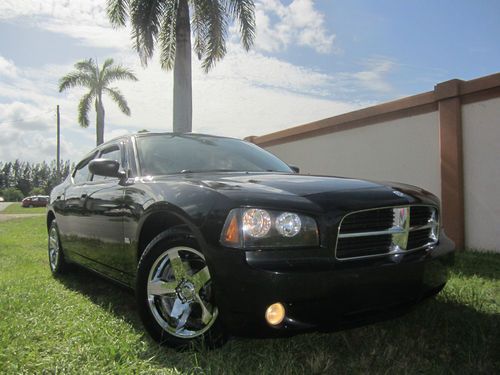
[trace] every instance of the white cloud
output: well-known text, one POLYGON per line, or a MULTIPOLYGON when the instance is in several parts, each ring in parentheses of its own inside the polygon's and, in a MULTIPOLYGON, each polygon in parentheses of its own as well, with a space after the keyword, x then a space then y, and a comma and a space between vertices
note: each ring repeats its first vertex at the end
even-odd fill
MULTIPOLYGON (((386 83, 386 76, 394 66, 390 60, 379 59, 370 61, 359 72, 328 74, 263 55, 261 51, 281 50, 295 44, 308 46, 319 52, 331 52, 334 36, 327 33, 323 15, 318 12, 310 0, 294 0, 287 7, 277 0, 259 1, 257 5, 258 38, 256 51, 245 53, 238 44, 229 43, 227 56, 208 74, 203 73, 197 58, 193 58, 193 131, 239 137, 263 134, 357 109, 373 102, 366 98, 356 98, 359 92, 386 92, 392 88, 386 83)), ((135 52, 131 50, 129 30, 113 30, 106 21, 104 1, 69 1, 57 0, 42 2, 3 0, 0 4, 0 19, 12 20, 66 35, 81 43, 96 47, 114 47, 113 59, 133 69, 139 78, 139 82, 116 82, 132 109, 132 117, 124 116, 109 98, 105 98, 106 120, 105 139, 147 128, 151 131, 170 131, 172 127, 172 73, 161 70, 157 58, 153 58, 147 69, 142 68, 135 52)), ((77 123, 77 105, 85 89, 74 89, 60 94, 57 90, 57 79, 74 68, 70 65, 49 65, 27 68, 18 66, 0 55, 0 129, 2 136, 0 143, 0 160, 11 160, 17 157, 32 161, 53 159, 55 152, 55 105, 61 105, 61 123, 63 144, 62 158, 75 160, 95 146, 95 113, 90 114, 91 124, 89 129, 81 129, 77 123)))
POLYGON ((285 50, 292 45, 297 45, 309 47, 320 53, 332 53, 335 34, 329 33, 325 25, 325 18, 323 14, 315 9, 313 0, 294 0, 288 5, 284 5, 280 0, 260 0, 256 2, 256 12, 257 34, 256 47, 267 52, 273 52, 285 50))
POLYGON ((1 56, 0 57, 0 77, 13 78, 17 77, 17 70, 14 64, 11 60, 7 60, 7 59, 1 56))

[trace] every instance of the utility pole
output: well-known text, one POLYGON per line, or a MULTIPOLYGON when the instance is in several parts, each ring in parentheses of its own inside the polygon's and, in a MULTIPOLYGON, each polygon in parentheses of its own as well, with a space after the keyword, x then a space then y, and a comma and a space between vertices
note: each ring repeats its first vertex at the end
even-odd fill
POLYGON ((56 162, 57 168, 57 172, 58 184, 61 180, 60 159, 60 115, 59 106, 58 104, 56 108, 57 128, 57 157, 56 162))

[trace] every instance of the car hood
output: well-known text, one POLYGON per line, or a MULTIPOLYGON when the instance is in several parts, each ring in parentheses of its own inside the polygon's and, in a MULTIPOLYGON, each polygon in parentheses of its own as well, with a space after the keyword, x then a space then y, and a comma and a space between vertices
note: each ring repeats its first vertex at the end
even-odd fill
POLYGON ((233 200, 238 204, 255 206, 260 205, 282 207, 287 207, 291 204, 295 204, 297 209, 307 210, 311 209, 324 211, 334 207, 341 210, 351 210, 375 207, 423 203, 438 205, 437 199, 431 194, 422 189, 412 186, 398 183, 380 182, 349 178, 277 173, 195 173, 184 176, 184 182, 213 190, 233 200))

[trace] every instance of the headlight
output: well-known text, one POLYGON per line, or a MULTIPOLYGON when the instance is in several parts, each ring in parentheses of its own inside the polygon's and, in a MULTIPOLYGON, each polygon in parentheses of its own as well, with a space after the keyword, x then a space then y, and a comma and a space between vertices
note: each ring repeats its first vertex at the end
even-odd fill
POLYGON ((236 248, 270 248, 299 247, 317 247, 319 244, 319 239, 316 221, 312 217, 290 212, 284 212, 254 208, 238 208, 230 211, 223 228, 220 239, 221 243, 226 246, 236 248))

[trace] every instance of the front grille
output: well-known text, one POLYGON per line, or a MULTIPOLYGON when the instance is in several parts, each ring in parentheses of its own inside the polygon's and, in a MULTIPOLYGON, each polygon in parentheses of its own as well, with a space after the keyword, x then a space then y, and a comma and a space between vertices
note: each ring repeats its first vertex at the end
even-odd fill
POLYGON ((388 253, 392 242, 392 235, 389 234, 377 236, 368 237, 339 238, 337 248, 337 257, 342 258, 366 256, 388 253))
POLYGON ((344 218, 342 225, 342 233, 352 233, 370 231, 379 231, 388 229, 392 227, 394 215, 392 210, 373 210, 361 212, 355 215, 349 215, 344 218))
POLYGON ((431 206, 415 206, 393 207, 373 209, 349 213, 342 219, 339 228, 336 249, 336 258, 343 259, 377 256, 402 253, 436 243, 439 227, 436 208, 431 206))
POLYGON ((435 210, 433 207, 427 206, 413 206, 411 207, 410 216, 410 225, 413 226, 418 226, 427 224, 429 220, 432 216, 432 211, 435 210))
POLYGON ((431 231, 433 230, 429 228, 425 228, 427 229, 416 230, 409 233, 407 248, 412 249, 424 246, 430 242, 432 242, 431 235, 431 231))

